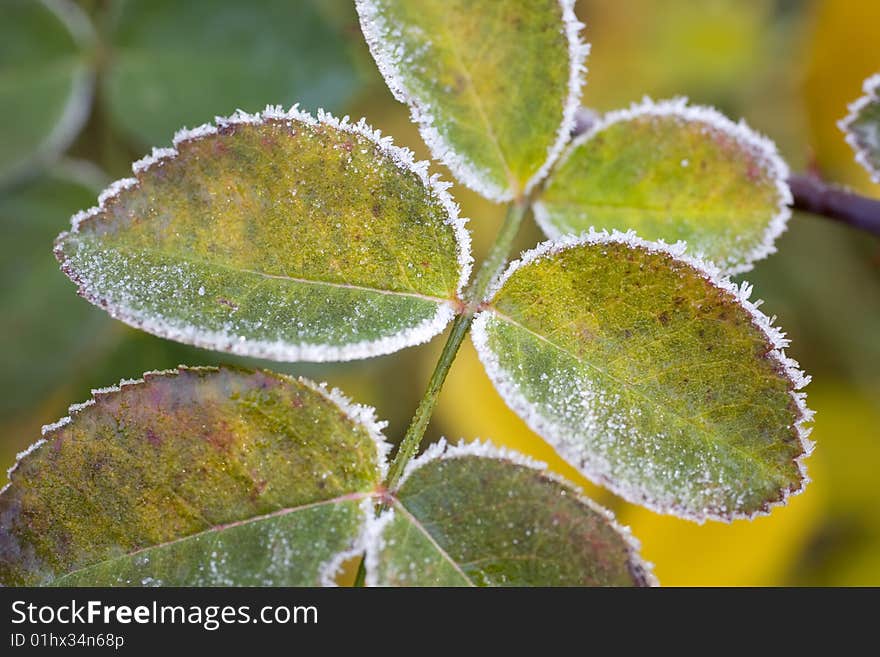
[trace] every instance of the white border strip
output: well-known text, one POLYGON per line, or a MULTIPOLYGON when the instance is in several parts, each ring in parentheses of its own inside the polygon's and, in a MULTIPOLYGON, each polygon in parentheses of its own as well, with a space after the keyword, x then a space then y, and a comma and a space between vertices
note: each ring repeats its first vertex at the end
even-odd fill
POLYGON ((568 95, 563 108, 563 118, 557 133, 556 142, 549 148, 546 161, 525 186, 524 195, 528 194, 546 177, 569 143, 576 124, 576 116, 580 106, 583 88, 586 83, 587 68, 586 61, 591 49, 589 44, 582 41, 581 32, 586 26, 576 18, 574 8, 576 0, 560 0, 563 12, 563 20, 569 45, 570 70, 568 95))
MULTIPOLYGON (((329 388, 327 383, 316 383, 301 376, 295 380, 322 395, 341 409, 352 422, 365 428, 376 447, 379 476, 377 484, 385 480, 388 473, 388 461, 387 457, 393 447, 387 441, 383 432, 388 425, 387 421, 377 419, 376 409, 370 406, 355 403, 338 388, 329 388)), ((275 376, 288 377, 284 375, 271 372, 275 376)))
POLYGON ((319 581, 321 586, 334 588, 338 586, 336 578, 343 570, 344 563, 350 559, 366 553, 369 544, 368 537, 375 522, 375 509, 376 499, 372 496, 367 496, 361 502, 359 506, 362 520, 359 533, 348 549, 338 553, 319 566, 319 581))

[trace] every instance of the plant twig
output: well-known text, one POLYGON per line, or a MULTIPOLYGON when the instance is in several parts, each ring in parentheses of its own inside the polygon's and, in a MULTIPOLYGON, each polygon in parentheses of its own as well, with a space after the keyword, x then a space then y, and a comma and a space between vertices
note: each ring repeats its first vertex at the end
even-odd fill
POLYGON ((871 233, 880 236, 880 200, 868 198, 846 189, 825 182, 816 175, 792 175, 788 182, 794 197, 793 207, 798 210, 825 217, 871 233))
POLYGON ((439 397, 441 389, 459 349, 470 328, 474 316, 490 284, 506 262, 511 248, 530 203, 527 198, 510 205, 502 227, 488 256, 481 266, 472 284, 465 295, 465 308, 456 318, 439 360, 429 381, 427 389, 406 432, 395 457, 391 464, 385 486, 392 490, 398 482, 407 464, 417 451, 439 397))
MULTIPOLYGON (((524 217, 531 204, 530 199, 522 199, 509 205, 505 219, 489 254, 480 267, 474 280, 464 296, 465 307, 453 322, 452 328, 428 384, 427 389, 423 396, 392 462, 384 486, 390 490, 397 485, 408 463, 416 453, 429 423, 444 383, 459 349, 471 326, 474 316, 492 281, 506 263, 514 240, 518 233, 524 217)), ((365 586, 366 571, 365 558, 361 558, 355 580, 354 587, 365 586)))

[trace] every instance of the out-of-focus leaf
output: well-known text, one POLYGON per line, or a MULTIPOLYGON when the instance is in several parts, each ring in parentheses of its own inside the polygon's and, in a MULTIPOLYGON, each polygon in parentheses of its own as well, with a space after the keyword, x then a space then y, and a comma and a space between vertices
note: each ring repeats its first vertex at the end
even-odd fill
POLYGON ((580 41, 572 0, 518 0, 500 3, 495 0, 433 0, 415 3, 402 0, 357 0, 362 28, 375 60, 396 98, 408 104, 425 140, 435 157, 448 166, 460 181, 494 201, 508 200, 524 193, 541 180, 569 137, 580 96, 582 70, 587 48, 580 41))
POLYGON ((641 586, 654 583, 650 571, 642 562, 628 532, 619 527, 608 512, 579 496, 578 492, 542 471, 542 467, 510 452, 500 451, 483 444, 460 445, 447 450, 441 441, 411 464, 402 482, 392 496, 391 510, 380 516, 366 548, 369 585, 400 586, 641 586))
POLYGON ((806 130, 802 97, 803 53, 810 36, 810 14, 814 3, 768 0, 640 0, 578 0, 577 14, 587 25, 587 34, 593 46, 589 64, 589 83, 584 92, 585 105, 604 111, 625 106, 647 95, 654 97, 686 96, 699 103, 720 107, 728 116, 745 116, 752 126, 773 138, 792 166, 803 168, 810 153, 804 138, 806 130))
POLYGON ((790 214, 791 194, 787 185, 788 169, 777 153, 775 145, 741 124, 735 124, 711 108, 688 106, 683 99, 658 103, 649 102, 607 115, 574 143, 562 163, 555 169, 535 207, 536 219, 551 239, 564 234, 578 234, 592 228, 633 230, 648 240, 686 241, 691 252, 700 254, 730 273, 750 270, 753 262, 775 251, 774 242, 784 229, 790 214))
POLYGON ((587 25, 587 32, 593 47, 590 62, 590 83, 585 90, 586 104, 606 110, 631 102, 645 94, 660 96, 676 94, 692 94, 703 102, 719 103, 733 96, 741 96, 751 93, 754 85, 771 72, 771 57, 781 35, 773 24, 774 0, 664 0, 659 6, 655 0, 578 0, 576 13, 587 25))
POLYGON ((16 177, 42 161, 55 157, 66 148, 80 130, 88 114, 92 96, 93 80, 89 49, 93 35, 88 19, 75 4, 67 0, 4 0, 0 25, 0 180, 16 177))
POLYGON ((779 317, 792 341, 795 355, 816 377, 861 386, 880 410, 880 310, 880 262, 877 258, 878 242, 845 225, 820 217, 797 213, 790 223, 790 227, 780 241, 780 252, 762 263, 748 276, 766 303, 766 309, 779 317))
POLYGON ((357 544, 365 519, 361 506, 382 478, 386 447, 371 411, 311 383, 263 371, 182 368, 177 372, 152 373, 118 388, 96 391, 94 400, 71 408, 71 416, 44 430, 43 439, 24 454, 10 472, 10 483, 0 494, 0 578, 4 585, 41 584, 84 585, 314 585, 332 580, 337 566, 357 544))
POLYGON ((850 114, 840 124, 846 135, 847 142, 852 146, 856 154, 856 159, 871 175, 874 183, 880 183, 880 90, 880 73, 866 80, 863 87, 864 95, 856 101, 850 105, 850 114))
POLYGON ((95 358, 92 347, 101 346, 102 340, 111 340, 112 322, 73 294, 69 284, 58 272, 57 264, 51 253, 52 240, 75 210, 91 202, 97 190, 92 180, 83 180, 81 165, 72 163, 56 169, 46 176, 0 193, 0 222, 4 236, 0 243, 0 277, 5 282, 0 289, 0 333, 7 345, 0 374, 0 418, 39 400, 52 388, 72 376, 78 367, 84 367, 95 358))
POLYGON ((260 2, 258 9, 238 0, 126 0, 114 3, 111 14, 113 58, 106 80, 105 92, 111 117, 117 125, 144 144, 160 143, 182 125, 197 125, 238 109, 256 111, 267 104, 300 102, 312 108, 340 109, 353 93, 358 83, 348 50, 339 28, 333 25, 324 14, 324 0, 271 0, 260 2))
POLYGON ((217 350, 276 360, 345 360, 389 353, 427 340, 441 331, 453 316, 458 294, 468 277, 470 263, 469 236, 445 185, 427 174, 427 163, 414 163, 410 152, 393 146, 362 123, 355 125, 320 113, 318 120, 293 108, 289 113, 269 108, 261 115, 242 114, 177 136, 174 149, 161 149, 133 166, 136 177, 118 181, 99 197, 99 206, 73 218, 73 231, 60 236, 55 250, 64 269, 88 299, 125 322, 164 337, 217 350))
POLYGON ((847 114, 847 105, 858 96, 865 79, 880 70, 880 42, 877 38, 877 27, 880 23, 880 3, 870 0, 852 0, 844 4, 836 0, 816 0, 812 5, 812 28, 804 61, 805 71, 795 76, 803 78, 802 93, 808 113, 808 142, 814 162, 829 179, 842 182, 873 194, 880 194, 880 186, 871 183, 869 174, 854 160, 852 151, 836 124, 847 114))
POLYGON ((695 520, 753 517, 801 490, 806 482, 801 461, 809 451, 804 424, 811 416, 798 390, 808 381, 780 349, 788 343, 740 289, 721 278, 713 268, 661 244, 645 242, 631 235, 594 233, 583 238, 545 244, 512 265, 474 324, 473 339, 491 379, 508 405, 582 473, 630 501, 695 520))
POLYGON ((877 403, 876 393, 862 391, 843 380, 828 380, 824 386, 811 391, 811 402, 815 404, 821 419, 817 424, 817 437, 823 447, 815 454, 823 467, 813 479, 817 489, 829 499, 822 525, 815 527, 808 543, 798 559, 792 559, 783 571, 786 584, 821 586, 875 586, 880 584, 880 507, 877 503, 876 482, 877 465, 880 461, 880 407, 877 403))

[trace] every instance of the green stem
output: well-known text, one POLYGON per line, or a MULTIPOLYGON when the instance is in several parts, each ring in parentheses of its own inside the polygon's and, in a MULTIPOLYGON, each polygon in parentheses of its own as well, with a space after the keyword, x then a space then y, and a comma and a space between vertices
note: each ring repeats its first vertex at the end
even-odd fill
POLYGON ((487 257, 483 262, 472 284, 464 296, 465 307, 455 320, 448 338, 422 398, 391 465, 385 486, 392 491, 396 486, 408 463, 417 452, 439 397, 441 389, 459 349, 470 328, 475 314, 484 298, 488 287, 507 261, 511 248, 530 203, 527 198, 509 205, 505 220, 487 257))

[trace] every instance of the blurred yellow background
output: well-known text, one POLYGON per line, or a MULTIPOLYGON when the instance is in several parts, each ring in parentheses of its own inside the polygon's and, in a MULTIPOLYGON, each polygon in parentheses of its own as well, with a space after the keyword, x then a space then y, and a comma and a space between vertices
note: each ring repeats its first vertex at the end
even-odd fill
MULTIPOLYGON (((426 440, 484 438, 532 455, 615 511, 637 536, 663 585, 880 585, 880 488, 874 474, 880 467, 880 241, 818 217, 795 215, 775 254, 744 276, 793 341, 789 352, 813 377, 807 401, 817 414, 813 435, 818 447, 807 463, 813 483, 786 507, 758 520, 700 526, 633 507, 583 479, 505 407, 486 377, 469 342, 453 367, 426 440)), ((793 169, 815 168, 831 179, 880 198, 880 190, 856 164, 836 124, 859 93, 862 80, 880 69, 880 1, 868 0, 581 0, 576 7, 593 47, 584 104, 604 111, 650 96, 657 98, 684 95, 699 103, 715 105, 733 118, 745 117, 752 126, 776 140, 793 169)), ((67 405, 87 398, 89 389, 180 363, 255 362, 171 344, 116 323, 75 297, 73 286, 54 268, 49 242, 79 207, 56 197, 54 205, 41 200, 49 237, 37 243, 35 261, 19 261, 16 280, 39 281, 26 290, 7 290, 2 297, 4 351, 14 353, 23 342, 42 339, 51 366, 4 366, 0 372, 0 461, 11 465, 16 452, 39 438, 39 427, 65 414, 67 405), (61 299, 35 313, 32 294, 61 299)), ((340 365, 258 364, 331 382, 357 401, 372 404, 390 423, 387 435, 396 442, 401 437, 443 342, 439 337, 429 345, 384 358, 340 365)), ((332 1, 332 13, 359 73, 345 110, 355 117, 361 116, 422 156, 429 156, 404 108, 393 100, 370 62, 348 3, 332 1)), ((99 104, 68 155, 81 162, 61 166, 81 177, 112 179, 126 175, 125 164, 147 152, 147 146, 117 135, 108 150, 106 120, 99 104)), ((500 223, 502 210, 457 185, 453 190, 471 224, 477 257, 484 254, 500 223)), ((33 206, 20 199, 43 188, 47 174, 0 192, 0 222, 33 206)), ((543 238, 532 225, 520 237, 518 246, 525 249, 543 238)), ((242 98, 238 105, 252 110, 276 98, 242 98)), ((112 2, 83 1, 84 9, 97 16, 112 2)), ((220 106, 215 113, 228 115, 235 107, 220 106)))

